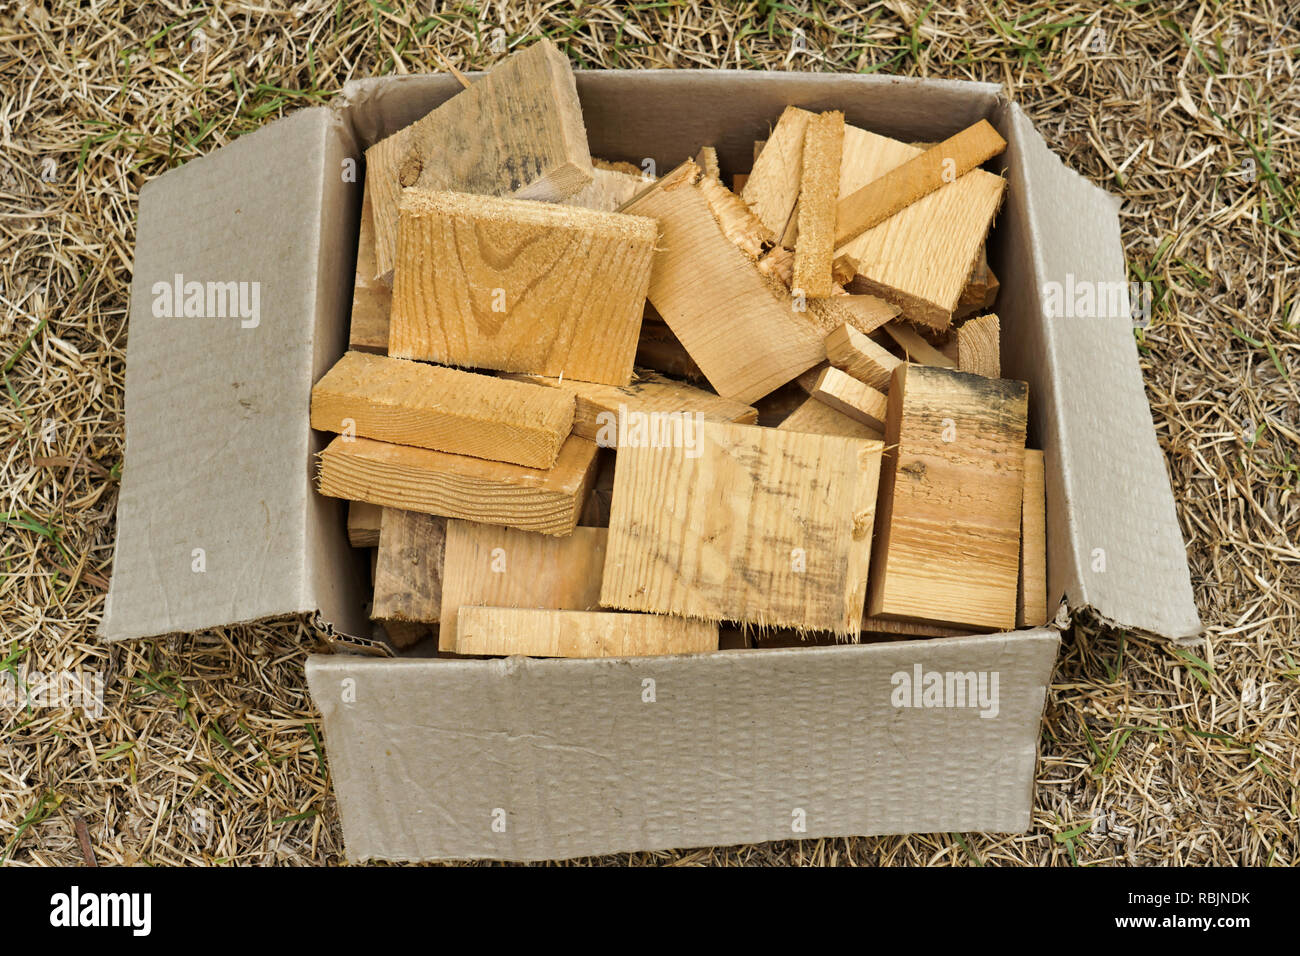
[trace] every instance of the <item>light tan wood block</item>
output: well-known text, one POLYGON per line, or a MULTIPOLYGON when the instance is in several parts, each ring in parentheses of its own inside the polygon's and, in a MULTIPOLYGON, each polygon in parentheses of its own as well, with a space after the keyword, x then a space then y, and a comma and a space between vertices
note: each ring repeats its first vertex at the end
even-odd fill
POLYGON ((813 116, 806 125, 798 209, 798 233, 795 249, 792 288, 814 298, 831 296, 836 287, 832 275, 835 241, 838 186, 845 126, 843 112, 829 111, 813 116))
POLYGON ((390 286, 376 278, 374 223, 369 194, 363 191, 348 348, 384 354, 387 350, 392 291, 390 286))
POLYGON ((559 535, 571 534, 594 477, 597 445, 572 435, 564 444, 554 466, 545 470, 359 438, 349 441, 339 435, 320 455, 319 490, 323 495, 559 535))
POLYGON ((883 331, 902 349, 911 363, 949 368, 956 368, 956 361, 946 355, 927 341, 914 329, 903 322, 895 321, 882 326, 883 331))
POLYGON ((799 194, 805 133, 809 119, 816 114, 792 106, 785 109, 769 137, 756 155, 753 167, 741 196, 769 230, 778 237, 784 234, 799 194))
POLYGON ((1047 569, 1044 452, 1027 448, 1025 453, 1020 580, 1016 620, 1017 627, 1032 627, 1046 625, 1050 619, 1047 594, 1047 569))
POLYGON ((809 397, 776 427, 780 430, 839 436, 853 438, 879 440, 883 439, 883 432, 846 415, 818 399, 809 397))
POLYGON ((441 614, 447 518, 392 508, 383 508, 375 571, 374 596, 371 615, 374 619, 413 622, 438 622, 441 614))
POLYGON ((565 204, 609 212, 614 212, 638 193, 654 181, 645 177, 636 168, 625 163, 616 164, 593 160, 593 178, 590 184, 566 200, 565 204))
POLYGON ((543 39, 500 64, 487 75, 411 125, 369 147, 366 152, 366 188, 373 200, 377 278, 387 276, 395 268, 400 198, 405 187, 412 187, 559 202, 582 190, 592 180, 592 166, 574 78, 566 57, 548 40, 543 39))
POLYGON ((1024 467, 1027 388, 1024 383, 992 379, 948 369, 906 364, 897 369, 890 390, 885 446, 888 450, 880 485, 878 531, 874 544, 867 615, 927 621, 955 627, 1009 629, 1015 626, 1024 467))
POLYGON ((718 650, 718 624, 713 622, 647 614, 477 607, 462 609, 459 628, 458 653, 489 655, 518 655, 565 658, 628 657, 699 653, 718 650))
POLYGON ((312 389, 311 426, 321 430, 344 433, 349 421, 354 435, 536 468, 551 468, 572 428, 575 406, 572 396, 535 385, 416 362, 349 351, 312 389))
POLYGON ((957 309, 954 314, 954 319, 960 319, 980 311, 988 310, 994 305, 1000 287, 1000 283, 987 261, 986 249, 982 247, 979 257, 966 284, 960 297, 957 309))
POLYGON ((881 448, 878 442, 752 426, 705 424, 697 458, 678 448, 627 448, 619 450, 601 601, 604 606, 710 619, 858 634, 863 608, 881 448))
POLYGON ((826 340, 828 359, 830 363, 858 380, 883 393, 888 391, 893 372, 902 362, 870 338, 849 325, 843 325, 832 331, 826 340))
POLYGON ((992 378, 1001 378, 1000 355, 1000 321, 997 315, 989 314, 970 319, 956 330, 957 364, 959 369, 992 378))
POLYGON ((883 431, 885 427, 887 400, 884 394, 835 367, 831 366, 807 373, 799 380, 811 397, 828 405, 837 411, 877 431, 883 431))
POLYGON ((629 382, 650 275, 657 226, 646 218, 555 204, 411 189, 403 195, 389 344, 390 356, 517 372, 526 372, 620 385, 629 382))
POLYGON ((348 504, 347 529, 350 545, 357 548, 366 547, 373 548, 378 546, 382 508, 366 502, 352 501, 348 504))

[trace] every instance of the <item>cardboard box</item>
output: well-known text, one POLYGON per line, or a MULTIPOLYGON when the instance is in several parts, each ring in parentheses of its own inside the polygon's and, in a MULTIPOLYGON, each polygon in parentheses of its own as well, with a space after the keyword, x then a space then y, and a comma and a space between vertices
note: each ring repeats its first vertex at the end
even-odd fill
MULTIPOLYGON (((299 112, 147 184, 141 195, 127 365, 126 459, 113 578, 101 633, 110 641, 307 614, 333 644, 374 655, 316 655, 306 663, 310 690, 324 717, 325 739, 349 854, 354 859, 500 858, 521 860, 807 837, 935 831, 1020 831, 1029 827, 1039 725, 1060 636, 1054 627, 996 635, 834 647, 733 650, 689 657, 599 660, 389 658, 368 636, 365 556, 347 543, 344 504, 313 491, 314 457, 329 438, 308 428, 310 387, 345 350, 365 146, 420 117, 459 88, 450 76, 408 76, 350 83, 333 105, 299 112), (176 283, 251 283, 236 317, 188 317, 165 301, 176 283), (946 681, 949 705, 968 688, 977 706, 931 706, 907 684, 932 674, 970 676, 946 681)), ((723 169, 746 170, 752 147, 787 104, 845 111, 848 122, 906 140, 936 141, 984 117, 1010 144, 999 160, 1010 187, 990 242, 990 259, 1002 282, 1003 374, 1031 384, 1030 443, 1046 451, 1050 603, 1092 609, 1109 622, 1177 640, 1200 632, 1169 483, 1145 398, 1126 300, 1100 318, 1045 317, 1044 304, 1084 283, 1126 283, 1115 200, 1065 168, 998 86, 879 77, 714 71, 581 72, 577 75, 593 156, 670 168, 705 144, 716 144, 723 169)))

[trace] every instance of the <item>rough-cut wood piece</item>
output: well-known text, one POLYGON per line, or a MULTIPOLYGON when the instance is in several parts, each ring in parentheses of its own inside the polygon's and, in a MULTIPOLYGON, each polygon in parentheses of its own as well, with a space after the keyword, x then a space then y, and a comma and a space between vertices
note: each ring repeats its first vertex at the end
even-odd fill
POLYGON ((741 198, 724 186, 715 178, 704 175, 699 179, 698 188, 704 193, 712 212, 727 238, 751 258, 758 259, 774 241, 775 237, 744 202, 741 198))
POLYGON ((1009 629, 1015 625, 1023 485, 1027 392, 1025 383, 986 378, 948 369, 904 364, 896 371, 891 385, 885 444, 889 450, 882 473, 879 502, 879 530, 874 545, 867 615, 922 620, 955 627, 1009 629))
POLYGON ((446 568, 443 580, 439 650, 461 653, 487 653, 458 647, 458 621, 461 608, 469 606, 517 607, 598 611, 602 572, 606 550, 607 531, 603 528, 577 527, 569 537, 554 537, 466 521, 450 520, 447 527, 446 568))
POLYGON ((884 437, 882 432, 846 415, 827 404, 815 398, 809 397, 776 427, 781 430, 855 438, 880 440, 884 437))
POLYGON ((794 312, 788 291, 758 271, 757 264, 728 239, 714 215, 705 192, 697 186, 702 174, 692 161, 687 161, 626 207, 629 212, 657 219, 662 231, 650 281, 649 299, 721 396, 749 404, 788 381, 825 357, 823 338, 805 315, 794 312))
POLYGON ((572 427, 573 434, 596 441, 604 447, 612 447, 622 428, 640 414, 652 430, 671 420, 663 418, 664 414, 684 413, 699 417, 699 421, 753 423, 758 416, 755 408, 653 373, 642 371, 630 385, 620 387, 528 375, 510 375, 520 381, 555 388, 572 395, 577 401, 572 427))
MULTIPOLYGON (((905 318, 936 328, 948 327, 1006 187, 1000 176, 976 169, 914 203, 836 249, 837 275, 841 269, 856 274, 848 291, 879 295, 901 306, 905 318)), ((904 143, 847 126, 841 170, 840 197, 843 198, 921 152, 904 143)))
POLYGON ((1020 582, 1017 601, 1016 627, 1031 627, 1047 625, 1049 619, 1046 570, 1046 539, 1044 453, 1038 450, 1026 449, 1025 456, 1021 546, 1020 555, 1020 582))
POLYGON ((487 655, 518 655, 565 658, 629 657, 708 652, 718 650, 718 625, 714 622, 648 614, 508 608, 468 607, 461 611, 457 653, 487 655))
MULTIPOLYGON (((796 298, 791 300, 804 306, 806 316, 827 334, 839 325, 848 324, 866 334, 898 316, 901 311, 899 307, 873 295, 849 295, 838 286, 834 286, 832 295, 825 298, 796 298)), ((778 244, 765 252, 758 261, 758 269, 765 275, 779 282, 788 289, 793 285, 794 254, 778 244)))
POLYGON ((755 212, 766 227, 777 237, 784 234, 799 194, 805 131, 813 113, 796 107, 786 107, 771 134, 757 155, 742 197, 755 212))
POLYGON ((608 164, 593 160, 593 178, 590 184, 566 200, 565 204, 608 212, 615 212, 638 192, 650 185, 651 181, 644 178, 640 171, 626 163, 608 164))
POLYGON ((993 378, 1001 378, 1000 359, 1000 321, 997 315, 989 314, 968 320, 956 330, 957 365, 960 370, 993 378))
POLYGON ((637 349, 635 365, 676 377, 696 382, 706 382, 704 374, 669 327, 660 320, 653 322, 647 316, 643 323, 637 349))
POLYGON ((795 248, 793 288, 802 291, 807 297, 822 298, 831 295, 835 287, 832 276, 832 263, 835 244, 837 197, 845 125, 842 111, 828 111, 811 118, 806 125, 798 208, 798 236, 795 248))
POLYGON ((987 120, 980 121, 917 155, 841 199, 838 205, 835 245, 840 246, 936 190, 948 185, 1005 149, 1006 143, 987 120))
POLYGON ((553 468, 545 470, 359 438, 349 441, 340 435, 320 455, 319 490, 325 495, 558 535, 571 534, 594 476, 597 446, 591 441, 572 435, 563 446, 553 468))
POLYGON ((447 518, 392 508, 383 508, 374 579, 374 599, 371 615, 374 619, 416 622, 438 622, 441 613, 447 518))
POLYGON ((882 443, 752 426, 705 423, 697 458, 681 448, 624 448, 619 451, 601 602, 605 606, 702 618, 858 634, 862 613, 882 443))
POLYGON ((832 331, 826 340, 828 360, 834 366, 881 392, 887 392, 893 372, 902 362, 867 336, 846 324, 832 331))
POLYGON ((533 385, 448 368, 358 352, 349 352, 312 388, 311 425, 317 429, 342 433, 350 420, 355 434, 363 437, 539 468, 551 468, 572 427, 575 407, 572 397, 533 385))
POLYGON ((987 261, 986 249, 982 247, 979 257, 960 296, 957 309, 954 314, 954 320, 963 318, 980 311, 988 310, 993 306, 1000 288, 1000 283, 987 261))
POLYGON ((807 373, 799 380, 811 397, 875 430, 883 431, 885 427, 887 400, 883 393, 835 367, 827 367, 807 373))
POLYGON ((376 278, 374 224, 369 192, 363 192, 348 346, 352 349, 381 353, 387 352, 389 320, 392 294, 390 286, 376 278))
POLYGON ((403 195, 389 345, 389 355, 483 368, 561 376, 620 385, 629 382, 650 274, 657 226, 646 218, 555 204, 411 189, 403 195))
POLYGON ((484 77, 413 124, 371 146, 366 152, 366 188, 373 200, 377 278, 392 273, 396 262, 399 202, 405 186, 558 202, 576 194, 592 180, 592 166, 573 74, 565 56, 545 38, 509 58, 484 77))
POLYGON ((889 322, 881 328, 903 349, 909 361, 918 364, 949 368, 955 368, 957 363, 928 342, 918 333, 904 322, 889 322))
POLYGON ((347 529, 350 545, 357 548, 366 547, 375 548, 379 543, 382 508, 366 502, 352 501, 348 504, 347 529))

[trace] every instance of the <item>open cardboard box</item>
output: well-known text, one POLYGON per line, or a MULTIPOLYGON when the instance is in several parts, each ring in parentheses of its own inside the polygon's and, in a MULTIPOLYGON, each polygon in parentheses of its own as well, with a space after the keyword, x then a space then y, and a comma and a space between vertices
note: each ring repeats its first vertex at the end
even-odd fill
MULTIPOLYGON (((372 652, 310 656, 306 679, 320 711, 349 854, 354 859, 496 858, 521 860, 807 837, 941 831, 1023 831, 1029 827, 1039 726, 1060 637, 1053 627, 995 635, 831 647, 725 651, 689 657, 575 660, 394 658, 369 640, 365 555, 347 545, 343 503, 314 492, 315 457, 329 438, 308 428, 310 388, 346 349, 365 147, 415 120, 459 89, 449 76, 408 76, 351 83, 331 106, 303 110, 149 183, 142 191, 131 304, 126 403, 126 457, 114 571, 101 634, 110 642, 305 613, 338 649, 372 652), (182 281, 260 283, 259 313, 245 318, 160 318, 153 289, 182 281), (895 674, 913 674, 983 674, 996 706, 897 707, 895 674)), ((1200 632, 1183 545, 1139 370, 1127 302, 1100 318, 1048 317, 1043 310, 1049 283, 1126 283, 1116 200, 1061 165, 1021 111, 990 85, 880 77, 722 71, 614 71, 576 74, 593 156, 637 163, 651 156, 662 174, 705 144, 716 144, 724 171, 747 170, 753 140, 764 137, 786 104, 844 111, 849 123, 905 140, 938 140, 986 117, 1009 142, 998 162, 1010 185, 988 249, 999 278, 1003 375, 1030 383, 1030 444, 1046 453, 1050 607, 1089 608, 1115 624, 1178 640, 1200 632)))

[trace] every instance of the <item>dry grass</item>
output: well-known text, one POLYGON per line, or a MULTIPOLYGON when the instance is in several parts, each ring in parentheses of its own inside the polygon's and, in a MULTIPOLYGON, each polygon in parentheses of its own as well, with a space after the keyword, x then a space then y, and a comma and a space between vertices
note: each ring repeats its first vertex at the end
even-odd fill
POLYGON ((1156 317, 1141 341, 1147 388, 1172 477, 1208 640, 1190 652, 1080 623, 1064 649, 1048 702, 1033 831, 1025 834, 826 840, 617 857, 631 863, 1060 864, 1296 864, 1300 594, 1297 391, 1300 349, 1297 86, 1300 16, 1285 0, 1145 6, 941 4, 892 0, 853 11, 829 4, 656 4, 641 12, 559 2, 465 5, 428 19, 429 3, 387 7, 308 0, 289 9, 230 1, 208 9, 92 0, 47 14, 39 5, 0 3, 0 303, 0 466, 0 662, 32 671, 104 671, 108 710, 99 721, 59 708, 5 714, 0 747, 0 855, 13 865, 152 862, 340 862, 341 836, 300 665, 311 638, 295 623, 108 648, 93 639, 109 577, 122 446, 123 362, 137 192, 143 181, 292 110, 328 96, 350 77, 439 70, 438 52, 463 69, 491 65, 495 27, 513 44, 544 32, 563 44, 576 66, 867 70, 995 81, 1008 88, 1070 165, 1126 199, 1122 222, 1131 270, 1157 287, 1156 317), (790 53, 800 29, 808 51, 790 53))

